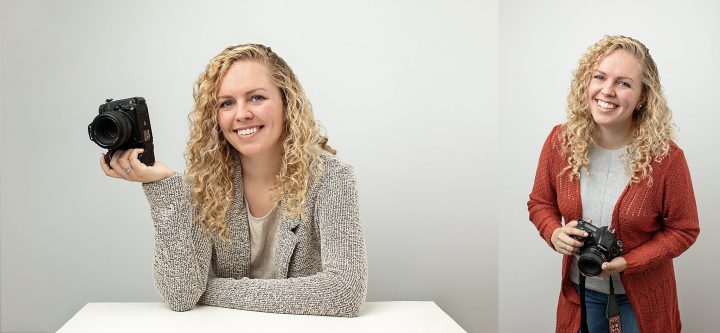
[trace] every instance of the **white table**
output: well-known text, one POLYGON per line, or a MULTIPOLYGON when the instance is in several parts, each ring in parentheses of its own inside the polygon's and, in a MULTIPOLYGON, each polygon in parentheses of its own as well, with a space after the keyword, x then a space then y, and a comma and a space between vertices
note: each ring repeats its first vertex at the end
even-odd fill
POLYGON ((276 314, 238 310, 207 306, 200 306, 186 312, 173 312, 161 303, 88 303, 65 324, 57 333, 138 332, 170 332, 175 333, 190 332, 194 333, 203 332, 314 332, 439 332, 466 332, 433 302, 404 302, 367 302, 358 317, 348 318, 276 314))

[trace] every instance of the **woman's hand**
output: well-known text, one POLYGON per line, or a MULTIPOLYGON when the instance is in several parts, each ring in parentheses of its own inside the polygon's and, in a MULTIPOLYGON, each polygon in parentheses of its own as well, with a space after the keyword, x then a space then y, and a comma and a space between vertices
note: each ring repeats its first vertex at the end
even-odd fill
POLYGON ((164 179, 173 176, 175 172, 162 163, 157 160, 153 166, 148 166, 144 164, 138 159, 138 155, 143 152, 143 149, 132 149, 123 151, 115 151, 110 160, 110 167, 105 163, 104 154, 100 156, 100 165, 104 173, 110 177, 124 179, 130 181, 137 182, 148 183, 164 179))
POLYGON ((603 263, 601 267, 603 270, 599 276, 606 277, 610 276, 610 274, 619 273, 623 272, 627 268, 627 264, 625 260, 622 256, 618 256, 610 261, 603 263))
POLYGON ((556 229, 551 236, 551 242, 557 252, 566 255, 579 255, 579 249, 585 244, 571 236, 583 237, 582 238, 589 236, 587 233, 574 227, 577 226, 577 221, 574 220, 556 229))

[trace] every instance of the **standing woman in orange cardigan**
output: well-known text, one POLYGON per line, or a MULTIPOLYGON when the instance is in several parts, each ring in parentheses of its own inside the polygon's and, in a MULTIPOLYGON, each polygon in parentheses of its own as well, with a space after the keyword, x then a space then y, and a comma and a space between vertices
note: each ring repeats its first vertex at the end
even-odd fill
POLYGON ((620 325, 607 319, 605 313, 612 285, 618 304, 622 332, 680 332, 681 326, 672 258, 680 255, 693 244, 699 233, 698 215, 689 171, 683 152, 672 140, 673 122, 662 89, 657 68, 647 48, 637 40, 622 36, 606 36, 586 51, 575 71, 568 99, 568 117, 564 124, 554 127, 542 148, 533 188, 528 205, 531 220, 549 246, 563 256, 561 290, 558 302, 556 332, 578 332, 581 326, 580 277, 577 262, 586 232, 576 228, 579 219, 590 221, 595 227, 609 226, 622 243, 623 252, 620 256, 601 264, 602 272, 599 276, 587 277, 584 284, 589 332, 619 331, 620 325))

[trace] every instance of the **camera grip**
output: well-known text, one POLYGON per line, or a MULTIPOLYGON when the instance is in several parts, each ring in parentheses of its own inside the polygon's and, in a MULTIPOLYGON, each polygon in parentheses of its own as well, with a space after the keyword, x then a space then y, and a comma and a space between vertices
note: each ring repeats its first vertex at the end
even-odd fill
POLYGON ((151 166, 155 164, 154 147, 153 143, 151 142, 145 142, 143 145, 143 149, 144 149, 143 153, 139 154, 138 157, 140 161, 144 164, 148 166, 151 166))

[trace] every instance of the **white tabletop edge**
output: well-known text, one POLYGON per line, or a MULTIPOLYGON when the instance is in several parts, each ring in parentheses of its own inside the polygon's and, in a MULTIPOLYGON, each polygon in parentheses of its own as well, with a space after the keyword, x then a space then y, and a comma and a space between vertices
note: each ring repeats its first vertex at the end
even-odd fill
POLYGON ((171 332, 175 333, 207 331, 220 332, 234 332, 258 327, 263 332, 348 332, 466 332, 433 301, 389 301, 387 302, 366 302, 358 317, 352 318, 278 314, 248 311, 206 306, 199 306, 187 312, 172 312, 164 303, 87 303, 67 322, 60 328, 59 333, 111 332, 171 332))

